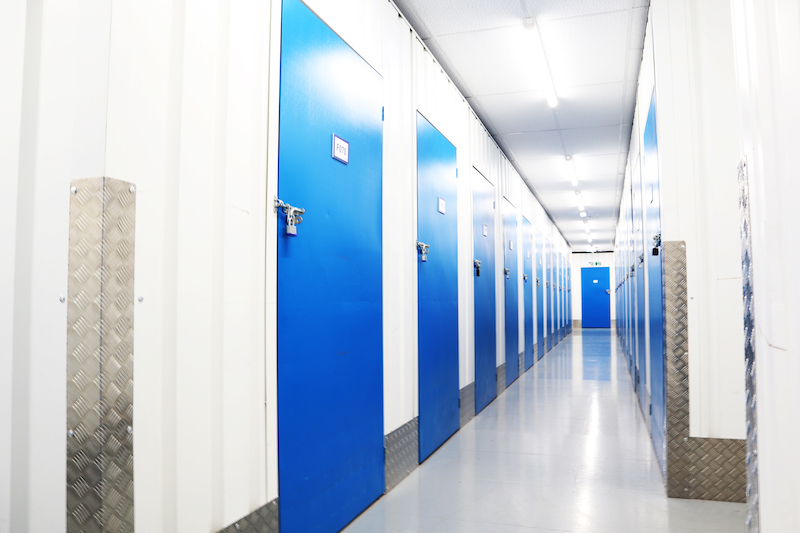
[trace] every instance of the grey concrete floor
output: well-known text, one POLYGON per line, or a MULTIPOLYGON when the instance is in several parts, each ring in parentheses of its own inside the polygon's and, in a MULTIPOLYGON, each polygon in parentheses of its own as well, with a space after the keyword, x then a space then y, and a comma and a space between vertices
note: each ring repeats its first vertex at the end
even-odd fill
POLYGON ((745 504, 667 499, 660 471, 642 414, 639 410, 623 356, 617 354, 616 338, 611 330, 575 330, 391 491, 382 497, 344 530, 348 533, 388 533, 411 532, 448 533, 652 533, 745 532, 745 504))

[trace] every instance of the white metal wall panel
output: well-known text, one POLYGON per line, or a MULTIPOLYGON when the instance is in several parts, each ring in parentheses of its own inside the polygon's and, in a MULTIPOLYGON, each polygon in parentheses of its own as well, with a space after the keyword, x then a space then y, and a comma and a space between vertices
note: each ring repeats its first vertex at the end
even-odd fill
POLYGON ((384 126, 384 145, 392 148, 383 150, 383 206, 384 228, 383 242, 384 318, 384 427, 387 435, 415 417, 417 413, 417 323, 416 319, 417 261, 415 246, 416 232, 416 197, 414 184, 416 149, 416 127, 413 102, 412 47, 416 40, 404 19, 399 17, 395 8, 388 1, 384 6, 384 20, 383 46, 385 119, 384 126))

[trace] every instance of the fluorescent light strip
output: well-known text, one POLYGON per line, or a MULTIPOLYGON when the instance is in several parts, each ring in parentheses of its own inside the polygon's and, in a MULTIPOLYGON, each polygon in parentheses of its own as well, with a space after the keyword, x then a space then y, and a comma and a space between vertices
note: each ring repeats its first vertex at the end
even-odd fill
POLYGON ((537 22, 532 18, 525 18, 525 28, 531 29, 534 34, 532 41, 534 54, 540 58, 539 64, 544 65, 540 76, 544 79, 545 90, 549 107, 554 108, 558 105, 558 100, 543 45, 537 22))

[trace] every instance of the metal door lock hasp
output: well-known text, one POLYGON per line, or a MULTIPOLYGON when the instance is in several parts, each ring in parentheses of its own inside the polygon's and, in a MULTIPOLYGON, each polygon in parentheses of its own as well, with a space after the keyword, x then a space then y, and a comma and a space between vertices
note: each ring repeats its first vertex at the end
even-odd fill
POLYGON ((427 262, 427 256, 429 252, 430 245, 427 244, 420 241, 417 241, 417 245, 420 255, 420 261, 423 262, 427 262))
POLYGON ((288 236, 297 236, 297 225, 303 222, 302 216, 305 212, 306 209, 292 206, 284 202, 277 198, 274 199, 274 204, 276 211, 282 209, 286 216, 286 227, 285 234, 288 236))

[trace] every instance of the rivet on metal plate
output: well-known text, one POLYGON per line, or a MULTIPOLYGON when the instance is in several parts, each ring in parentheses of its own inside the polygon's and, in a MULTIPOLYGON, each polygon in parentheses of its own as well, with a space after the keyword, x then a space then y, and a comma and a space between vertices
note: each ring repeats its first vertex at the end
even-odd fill
POLYGON ((78 189, 76 189, 78 188, 74 186, 72 187, 71 188, 71 193, 73 194, 77 194, 78 189))
POLYGON ((59 301, 62 303, 66 302, 65 301, 65 297, 62 295, 60 296, 59 297, 59 301))
POLYGON ((135 188, 132 184, 129 188, 130 193, 135 193, 135 188))
POLYGON ((68 430, 68 435, 70 438, 74 438, 75 434, 73 430, 68 430))
POLYGON ((133 430, 132 426, 128 426, 127 428, 127 432, 130 434, 134 433, 133 432, 133 430))

